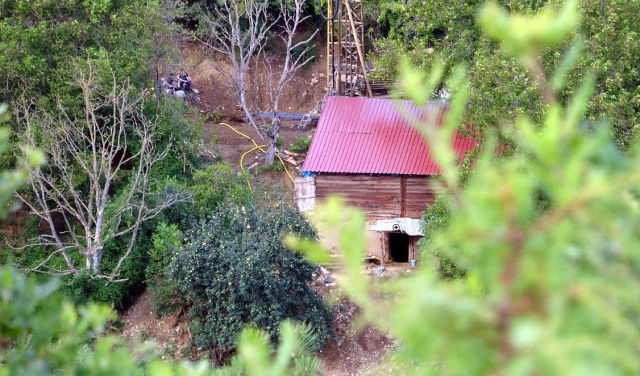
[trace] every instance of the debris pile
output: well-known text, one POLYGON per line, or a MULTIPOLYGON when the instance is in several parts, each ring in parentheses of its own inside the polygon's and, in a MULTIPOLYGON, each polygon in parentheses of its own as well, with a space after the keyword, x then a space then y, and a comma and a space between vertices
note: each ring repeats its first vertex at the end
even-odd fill
POLYGON ((307 153, 296 153, 285 150, 282 150, 280 153, 281 158, 286 162, 292 165, 296 168, 304 163, 307 153))
POLYGON ((334 276, 332 276, 330 271, 321 266, 320 265, 314 274, 313 273, 314 282, 316 286, 323 286, 332 287, 336 285, 336 280, 334 276))
MULTIPOLYGON (((294 153, 284 149, 277 152, 277 154, 282 160, 282 161, 291 165, 295 168, 297 168, 303 164, 305 160, 307 153, 294 153)), ((264 164, 266 153, 260 152, 255 156, 255 160, 253 164, 246 168, 247 171, 249 171, 264 164)), ((276 161, 274 161, 279 163, 276 156, 276 161)))

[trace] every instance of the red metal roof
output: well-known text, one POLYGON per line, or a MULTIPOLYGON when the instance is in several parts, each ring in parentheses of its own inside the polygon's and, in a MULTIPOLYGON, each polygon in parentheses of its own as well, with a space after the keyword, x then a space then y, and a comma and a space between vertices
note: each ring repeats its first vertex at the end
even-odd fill
MULTIPOLYGON (((433 175, 440 174, 441 170, 432 157, 427 141, 411 123, 428 118, 436 120, 429 122, 439 127, 448 108, 445 103, 433 102, 423 107, 418 107, 408 100, 400 100, 352 97, 328 97, 320 117, 319 122, 303 167, 304 171, 338 173, 400 174, 405 175, 433 175)), ((453 147, 457 154, 461 156, 477 144, 474 140, 463 137, 456 131, 453 142, 453 147)))

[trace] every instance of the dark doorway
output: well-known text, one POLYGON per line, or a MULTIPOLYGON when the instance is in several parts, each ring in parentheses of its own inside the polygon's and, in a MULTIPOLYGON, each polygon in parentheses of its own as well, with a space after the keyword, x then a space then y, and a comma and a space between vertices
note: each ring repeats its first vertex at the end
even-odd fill
POLYGON ((392 261, 397 262, 408 262, 409 252, 409 243, 410 239, 409 235, 402 233, 389 233, 389 256, 392 261))

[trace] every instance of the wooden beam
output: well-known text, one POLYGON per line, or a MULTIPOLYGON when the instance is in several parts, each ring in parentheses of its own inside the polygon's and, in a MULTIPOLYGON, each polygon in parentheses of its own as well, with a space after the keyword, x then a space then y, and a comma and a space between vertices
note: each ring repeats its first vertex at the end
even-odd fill
POLYGON ((405 176, 401 176, 401 191, 400 195, 401 209, 401 217, 406 217, 407 211, 407 177, 405 176))
POLYGON ((364 54, 361 48, 361 43, 360 43, 355 25, 351 7, 348 0, 344 1, 346 7, 348 16, 350 21, 350 26, 353 34, 354 42, 355 42, 358 55, 362 68, 362 70, 365 81, 367 92, 368 97, 372 98, 373 96, 370 83, 369 81, 365 63, 364 54))
POLYGON ((411 235, 409 242, 410 242, 409 247, 409 260, 416 260, 417 240, 419 238, 412 236, 411 235))

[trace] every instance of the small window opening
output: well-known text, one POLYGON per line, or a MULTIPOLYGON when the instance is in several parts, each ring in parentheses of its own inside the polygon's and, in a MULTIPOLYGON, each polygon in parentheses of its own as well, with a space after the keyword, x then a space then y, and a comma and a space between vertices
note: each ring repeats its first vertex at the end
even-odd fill
POLYGON ((397 262, 408 262, 409 258, 409 247, 410 239, 409 235, 402 233, 397 233, 389 233, 389 256, 392 261, 397 262))

